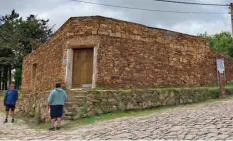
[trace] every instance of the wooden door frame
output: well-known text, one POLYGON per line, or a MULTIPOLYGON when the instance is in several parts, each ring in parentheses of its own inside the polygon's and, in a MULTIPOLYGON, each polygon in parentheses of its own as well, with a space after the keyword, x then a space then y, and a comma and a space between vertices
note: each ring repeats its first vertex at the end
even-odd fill
POLYGON ((92 88, 96 88, 97 69, 97 60, 99 44, 95 46, 74 46, 67 49, 67 58, 66 73, 65 78, 66 86, 68 89, 72 89, 72 81, 73 79, 72 80, 73 74, 73 54, 75 49, 82 49, 89 48, 93 48, 93 67, 92 84, 92 88))

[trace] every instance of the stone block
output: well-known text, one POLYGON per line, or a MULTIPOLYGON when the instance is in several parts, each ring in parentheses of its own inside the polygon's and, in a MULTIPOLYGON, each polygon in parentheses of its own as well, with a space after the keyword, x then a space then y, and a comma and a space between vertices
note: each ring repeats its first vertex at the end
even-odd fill
POLYGON ((109 33, 105 31, 98 31, 98 35, 109 35, 109 33))
POLYGON ((126 110, 131 110, 135 109, 134 105, 130 102, 129 101, 126 107, 126 110))
POLYGON ((176 100, 175 97, 172 97, 167 100, 167 104, 165 105, 175 105, 176 104, 176 100))
POLYGON ((127 110, 126 109, 124 102, 120 101, 122 102, 119 102, 118 107, 119 110, 123 111, 127 110))
POLYGON ((121 37, 121 33, 119 32, 118 32, 114 35, 117 37, 121 37))
POLYGON ((97 31, 92 31, 92 34, 95 35, 97 34, 97 31))

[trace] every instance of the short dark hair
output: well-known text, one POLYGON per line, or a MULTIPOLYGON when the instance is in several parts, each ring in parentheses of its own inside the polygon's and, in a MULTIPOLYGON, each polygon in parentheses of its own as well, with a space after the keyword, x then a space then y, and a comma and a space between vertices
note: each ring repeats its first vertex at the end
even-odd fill
POLYGON ((16 88, 15 84, 12 83, 8 86, 12 87, 10 86, 14 87, 15 90, 16 88))
POLYGON ((60 88, 61 87, 61 83, 56 83, 56 88, 60 88))

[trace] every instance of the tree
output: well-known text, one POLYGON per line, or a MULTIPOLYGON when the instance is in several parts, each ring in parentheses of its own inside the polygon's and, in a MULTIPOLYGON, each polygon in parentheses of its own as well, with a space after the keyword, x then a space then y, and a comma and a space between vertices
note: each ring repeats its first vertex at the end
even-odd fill
POLYGON ((207 34, 208 33, 201 34, 198 36, 208 39, 210 42, 210 47, 214 50, 220 53, 226 54, 227 55, 231 57, 233 57, 233 38, 232 38, 230 33, 228 32, 221 32, 221 33, 213 35, 212 36, 207 34))
POLYGON ((26 55, 29 53, 30 53, 37 48, 43 43, 44 43, 51 37, 52 33, 52 28, 49 28, 48 24, 49 20, 43 20, 37 19, 35 15, 30 15, 26 20, 21 22, 19 31, 21 36, 20 41, 21 44, 21 48, 20 52, 22 55, 26 55))
POLYGON ((3 62, 9 66, 10 63, 10 69, 14 69, 16 70, 15 75, 14 75, 17 87, 21 86, 21 79, 22 65, 23 57, 39 47, 42 43, 44 43, 51 37, 52 33, 52 29, 48 25, 49 20, 39 19, 34 15, 29 15, 24 21, 23 19, 20 15, 13 10, 12 10, 11 14, 3 16, 0 20, 2 24, 0 27, 0 50, 2 54, 0 54, 0 69, 3 63, 3 62), (4 52, 1 51, 4 50, 4 52))
POLYGON ((13 10, 11 14, 12 15, 3 16, 5 17, 0 18, 0 22, 3 23, 0 27, 0 89, 6 90, 9 83, 11 83, 11 70, 14 60, 14 50, 16 49, 17 45, 17 38, 15 38, 16 32, 17 26, 20 20, 19 15, 13 10), (9 20, 6 20, 7 19, 9 20))

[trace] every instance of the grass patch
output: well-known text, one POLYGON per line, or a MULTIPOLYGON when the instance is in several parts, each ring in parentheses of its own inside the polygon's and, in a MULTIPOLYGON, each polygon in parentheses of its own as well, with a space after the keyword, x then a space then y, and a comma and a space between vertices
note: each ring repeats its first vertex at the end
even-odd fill
MULTIPOLYGON (((205 89, 216 90, 220 88, 219 85, 215 85, 217 86, 213 86, 199 87, 166 87, 154 88, 150 88, 147 90, 175 90, 190 89, 201 89, 199 90, 205 89)), ((227 89, 233 89, 233 83, 228 83, 230 84, 226 84, 225 87, 227 89)))
POLYGON ((0 112, 4 112, 5 110, 4 104, 3 103, 5 102, 3 102, 5 94, 5 91, 1 91, 0 94, 0 112))
POLYGON ((6 92, 2 91, 0 93, 0 100, 3 100, 5 95, 5 93, 6 92))
MULTIPOLYGON (((196 87, 161 87, 153 88, 137 89, 131 88, 133 89, 115 89, 120 91, 122 92, 129 93, 133 91, 134 90, 144 91, 145 90, 149 90, 153 91, 158 90, 158 91, 163 90, 179 90, 177 91, 185 89, 201 90, 205 89, 214 90, 218 90, 220 88, 219 85, 215 85, 217 86, 206 86, 202 87, 204 86, 196 87)), ((233 83, 229 83, 225 85, 225 88, 228 89, 233 89, 233 83)), ((93 90, 100 91, 104 91, 108 90, 107 91, 111 89, 99 88, 100 87, 96 88, 93 90)), ((112 90, 114 90, 113 88, 112 90)))
POLYGON ((105 90, 105 88, 98 87, 94 89, 98 91, 105 90))
POLYGON ((0 95, 0 100, 3 101, 4 100, 4 96, 2 95, 0 95))

